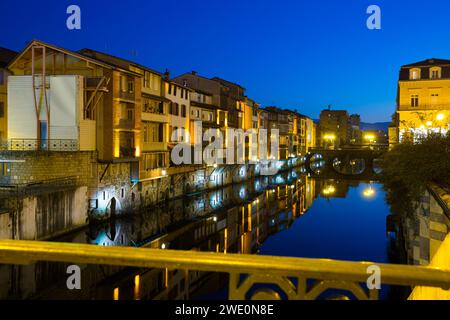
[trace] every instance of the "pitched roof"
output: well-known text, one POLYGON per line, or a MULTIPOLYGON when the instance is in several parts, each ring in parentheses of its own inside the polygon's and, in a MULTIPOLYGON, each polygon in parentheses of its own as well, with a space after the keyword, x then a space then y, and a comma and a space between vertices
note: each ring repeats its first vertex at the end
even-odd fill
POLYGON ((111 69, 121 69, 121 70, 132 74, 136 74, 135 73, 126 68, 123 68, 104 61, 101 61, 75 51, 72 51, 64 48, 49 44, 45 42, 36 39, 32 41, 18 54, 8 63, 8 68, 12 65, 26 53, 33 45, 37 45, 44 46, 53 50, 61 52, 90 62, 97 65, 111 69))
POLYGON ((450 65, 450 60, 445 59, 441 59, 431 58, 425 60, 410 64, 409 64, 402 66, 402 68, 417 67, 435 66, 444 65, 450 65))
POLYGON ((236 83, 234 83, 232 82, 219 77, 214 77, 212 78, 211 79, 211 80, 219 82, 225 85, 229 85, 236 86, 244 90, 246 89, 242 86, 236 83))
POLYGON ((133 61, 122 58, 106 53, 88 48, 85 48, 78 51, 79 53, 110 64, 114 65, 118 67, 127 69, 131 65, 151 72, 162 76, 162 73, 158 71, 152 69, 146 66, 137 63, 133 61))
POLYGON ((0 47, 0 68, 6 67, 9 63, 17 54, 18 53, 14 51, 3 47, 0 47))

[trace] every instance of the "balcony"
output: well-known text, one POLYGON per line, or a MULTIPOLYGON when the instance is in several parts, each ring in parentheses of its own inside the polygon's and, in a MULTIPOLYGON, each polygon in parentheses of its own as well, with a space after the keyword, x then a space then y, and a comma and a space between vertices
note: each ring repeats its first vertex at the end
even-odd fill
POLYGON ((0 151, 60 151, 58 152, 67 151, 79 151, 79 144, 78 140, 58 139, 43 140, 33 139, 8 139, 10 140, 0 142, 0 151))
POLYGON ((425 111, 444 110, 450 110, 450 104, 421 104, 418 106, 412 107, 412 106, 408 104, 409 105, 401 105, 397 107, 398 111, 425 111))
POLYGON ((121 146, 120 149, 120 153, 119 153, 121 158, 135 158, 136 148, 132 147, 125 147, 121 146))
POLYGON ((164 106, 163 102, 159 102, 161 103, 148 104, 144 104, 142 112, 146 113, 158 114, 163 115, 164 113, 164 106))
POLYGON ((123 91, 119 91, 119 98, 123 100, 125 100, 131 102, 135 102, 135 93, 133 92, 123 91))

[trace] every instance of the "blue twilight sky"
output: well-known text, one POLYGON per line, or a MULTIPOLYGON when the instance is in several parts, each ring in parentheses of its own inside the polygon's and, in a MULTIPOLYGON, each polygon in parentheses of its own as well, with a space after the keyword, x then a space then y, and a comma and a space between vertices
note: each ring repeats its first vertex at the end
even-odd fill
POLYGON ((43 0, 39 1, 1 0, 0 13, 0 46, 20 50, 29 41, 34 38, 75 50, 88 47, 131 59, 161 71, 167 68, 175 75, 194 70, 205 76, 219 76, 247 87, 247 95, 266 106, 271 105, 294 109, 317 119, 321 110, 330 104, 335 108, 344 108, 361 115, 365 122, 388 121, 395 108, 396 82, 400 65, 428 58, 450 58, 450 0, 370 0, 220 0, 139 0, 117 1, 95 0, 43 0), (80 5, 82 14, 82 30, 70 32, 66 27, 66 8, 71 4, 80 5), (366 8, 372 4, 380 5, 382 12, 382 30, 367 30, 366 25, 366 8))

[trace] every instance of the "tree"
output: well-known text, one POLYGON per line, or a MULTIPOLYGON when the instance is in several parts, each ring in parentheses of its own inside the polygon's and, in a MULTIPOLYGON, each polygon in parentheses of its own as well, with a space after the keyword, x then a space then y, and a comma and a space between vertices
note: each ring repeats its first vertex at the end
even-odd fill
POLYGON ((416 143, 409 141, 405 141, 395 147, 390 151, 384 155, 382 163, 383 171, 381 179, 387 192, 387 201, 391 206, 393 213, 402 214, 406 214, 412 211, 414 202, 419 200, 425 190, 428 183, 433 182, 446 185, 450 183, 450 135, 444 136, 437 134, 430 134, 426 137, 422 138, 416 143))

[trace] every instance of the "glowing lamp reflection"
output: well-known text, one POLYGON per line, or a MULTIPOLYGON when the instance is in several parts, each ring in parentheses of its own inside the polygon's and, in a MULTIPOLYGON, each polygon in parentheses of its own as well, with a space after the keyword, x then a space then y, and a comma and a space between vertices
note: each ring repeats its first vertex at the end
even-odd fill
POLYGON ((334 194, 336 190, 334 186, 327 186, 327 187, 323 189, 322 193, 325 195, 329 195, 334 194))
POLYGON ((370 187, 366 189, 363 192, 364 197, 368 198, 372 198, 375 194, 375 190, 370 187))

